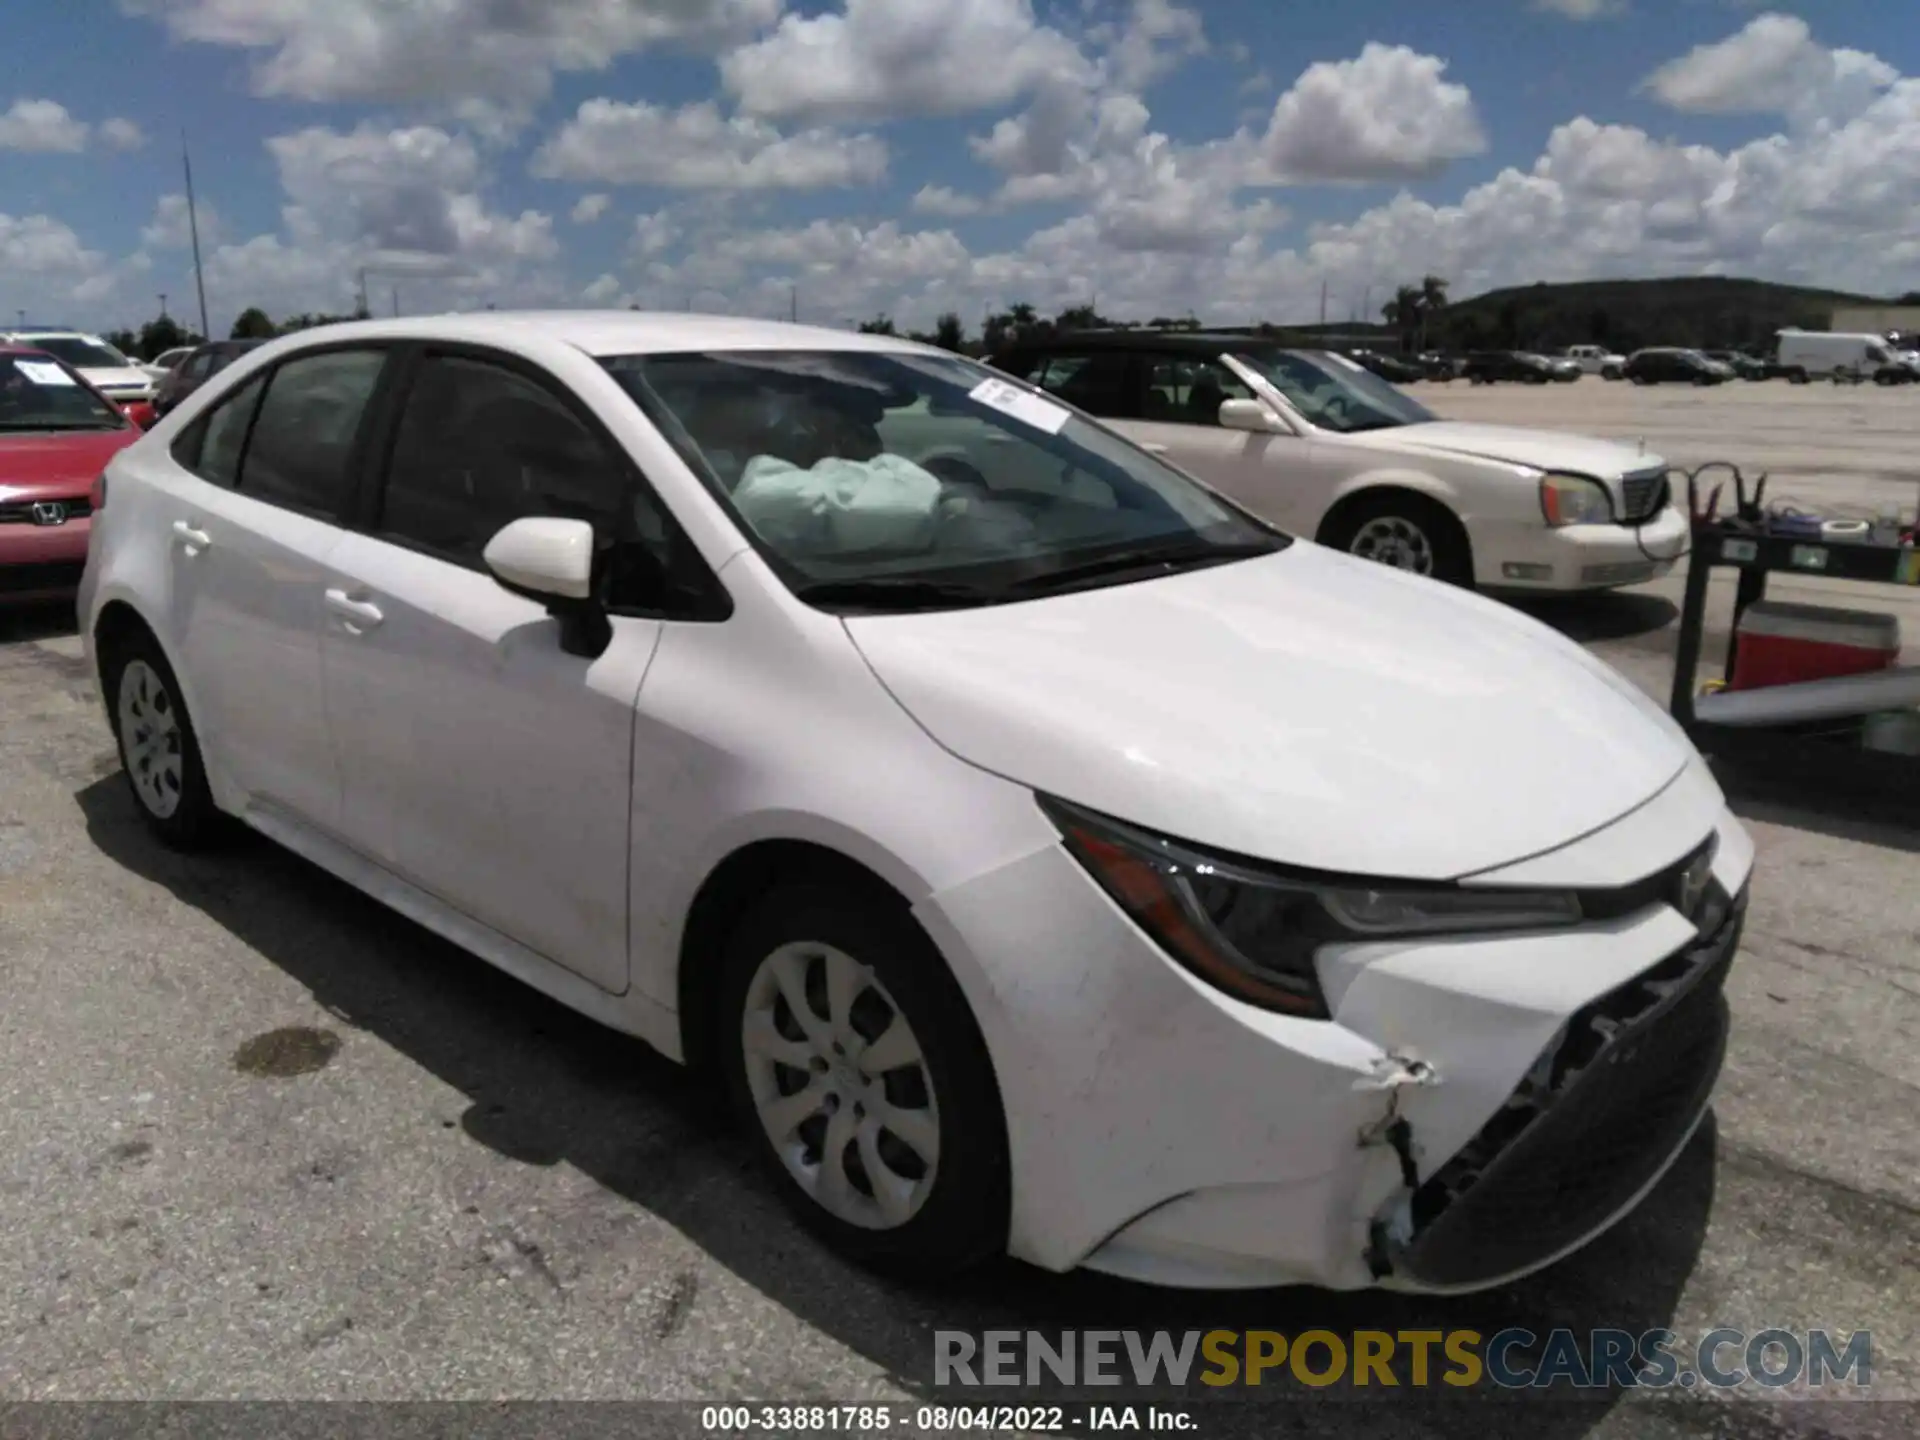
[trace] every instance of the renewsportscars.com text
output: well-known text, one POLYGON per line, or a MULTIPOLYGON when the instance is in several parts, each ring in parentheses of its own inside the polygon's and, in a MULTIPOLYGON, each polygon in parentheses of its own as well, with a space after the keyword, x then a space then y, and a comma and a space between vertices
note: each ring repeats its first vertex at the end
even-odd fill
POLYGON ((1669 1330, 1555 1329, 1542 1334, 1516 1326, 1488 1334, 1468 1329, 1377 1331, 1061 1331, 934 1332, 934 1383, 938 1386, 1126 1386, 1140 1390, 1273 1385, 1533 1389, 1693 1389, 1870 1387, 1872 1376, 1872 1336, 1866 1331, 1716 1328, 1690 1341, 1669 1330))

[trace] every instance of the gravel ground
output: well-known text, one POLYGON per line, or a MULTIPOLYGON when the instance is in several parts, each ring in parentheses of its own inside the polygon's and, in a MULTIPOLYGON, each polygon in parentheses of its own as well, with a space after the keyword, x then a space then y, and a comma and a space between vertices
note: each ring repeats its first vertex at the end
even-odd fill
MULTIPOLYGON (((1786 1404, 1753 1398, 1484 1404, 1308 1399, 1196 1409, 1200 1434, 1903 1435, 1920 1430, 1920 1222, 1912 1056, 1920 1051, 1920 916, 1914 836, 1893 817, 1754 797, 1739 801, 1760 845, 1748 944, 1730 983, 1737 1027, 1714 1119, 1641 1212, 1583 1254, 1512 1290, 1453 1302, 1290 1292, 1187 1296, 1003 1265, 955 1290, 925 1294, 878 1283, 816 1249, 760 1186, 705 1095, 641 1047, 582 1022, 262 841, 207 860, 166 855, 139 828, 68 622, 48 612, 0 616, 0 1271, 0 1401, 205 1399, 706 1401, 756 1397, 791 1403, 928 1398, 934 1329, 1174 1328, 1666 1327, 1692 1337, 1718 1326, 1871 1329, 1879 1403, 1786 1404)), ((1592 380, 1553 389, 1415 387, 1446 415, 1637 437, 1677 462, 1724 458, 1773 469, 1777 493, 1837 505, 1920 489, 1907 460, 1920 394, 1771 385, 1652 392, 1592 380)), ((1667 684, 1677 580, 1626 595, 1529 606, 1658 694, 1667 684)), ((397 1434, 408 1416, 427 1433, 683 1433, 700 1428, 698 1411, 576 1408, 554 1411, 306 1412, 313 1425, 397 1434)), ((195 1427, 296 1434, 300 1412, 202 1411, 195 1427)), ((112 1430, 102 1412, 0 1414, 0 1431, 112 1430)), ((1887 604, 1920 634, 1909 594, 1848 588, 1843 604, 1887 604)), ((128 1434, 167 1417, 124 1411, 128 1434)))

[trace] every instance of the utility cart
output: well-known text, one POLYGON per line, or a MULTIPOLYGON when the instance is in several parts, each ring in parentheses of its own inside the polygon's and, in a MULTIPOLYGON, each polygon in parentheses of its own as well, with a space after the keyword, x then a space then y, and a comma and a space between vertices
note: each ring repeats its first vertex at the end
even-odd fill
MULTIPOLYGON (((1774 574, 1797 574, 1833 580, 1920 587, 1920 553, 1908 528, 1771 515, 1761 508, 1764 475, 1750 497, 1736 470, 1739 503, 1733 516, 1717 515, 1718 487, 1703 513, 1692 479, 1687 488, 1694 518, 1689 566, 1679 620, 1670 712, 1704 753, 1745 775, 1833 789, 1880 791, 1920 781, 1920 667, 1898 667, 1897 625, 1889 616, 1767 601, 1768 581, 1774 574), (1755 620, 1771 621, 1770 640, 1822 623, 1834 639, 1815 642, 1831 658, 1887 646, 1886 654, 1858 663, 1807 667, 1812 678, 1779 683, 1783 677, 1755 658, 1755 620), (1698 678, 1711 577, 1722 568, 1739 572, 1723 677, 1703 687, 1698 678), (1863 635, 1882 620, 1890 640, 1863 635)), ((1792 651, 1789 641, 1772 646, 1775 657, 1792 651)))

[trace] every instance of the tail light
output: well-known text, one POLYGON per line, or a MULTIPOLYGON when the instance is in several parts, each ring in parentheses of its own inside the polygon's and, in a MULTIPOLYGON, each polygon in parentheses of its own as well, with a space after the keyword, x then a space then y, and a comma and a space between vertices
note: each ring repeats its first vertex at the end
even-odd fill
POLYGON ((89 501, 90 511, 96 515, 102 511, 106 503, 108 483, 108 478, 104 470, 95 480, 90 488, 89 501))

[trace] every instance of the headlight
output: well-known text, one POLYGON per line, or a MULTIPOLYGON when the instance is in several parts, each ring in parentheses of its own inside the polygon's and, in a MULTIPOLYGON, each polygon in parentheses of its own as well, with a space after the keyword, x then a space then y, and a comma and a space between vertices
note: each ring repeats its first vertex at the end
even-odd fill
POLYGON ((1611 523, 1614 517, 1611 498, 1600 483, 1584 477, 1548 474, 1540 482, 1540 503, 1547 525, 1557 528, 1577 524, 1611 523))
POLYGON ((1066 847, 1120 907, 1174 960, 1207 982, 1248 1003, 1295 1016, 1326 1018, 1329 1014, 1315 960, 1324 946, 1392 938, 1562 927, 1581 919, 1580 900, 1570 892, 1538 890, 1478 890, 1436 883, 1415 884, 1297 873, 1212 855, 1044 796, 1040 802, 1064 837, 1066 847))

